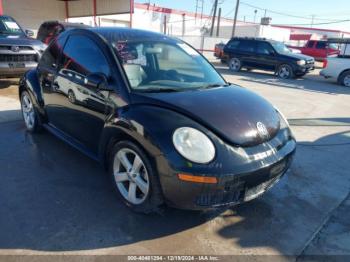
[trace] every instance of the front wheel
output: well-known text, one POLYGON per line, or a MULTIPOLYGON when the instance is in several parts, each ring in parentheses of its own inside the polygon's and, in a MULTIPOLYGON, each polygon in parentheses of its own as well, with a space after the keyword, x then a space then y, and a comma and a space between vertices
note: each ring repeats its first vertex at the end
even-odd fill
POLYGON ((240 59, 236 58, 231 58, 233 59, 230 59, 229 63, 229 67, 231 71, 237 72, 240 71, 240 70, 242 66, 240 59))
POLYGON ((348 87, 350 87, 350 70, 344 72, 339 76, 339 80, 338 80, 341 85, 348 87))
POLYGON ((277 74, 279 78, 284 79, 290 79, 294 77, 294 73, 292 67, 290 65, 286 64, 281 64, 283 65, 280 65, 277 71, 277 74))
POLYGON ((26 127, 29 132, 33 132, 33 133, 41 130, 41 125, 39 116, 35 108, 34 104, 30 95, 27 91, 23 91, 21 94, 21 108, 22 114, 26 127))
POLYGON ((110 164, 110 174, 116 191, 119 196, 124 202, 128 206, 134 211, 144 213, 149 213, 158 211, 160 206, 163 202, 159 180, 148 156, 139 146, 132 142, 128 141, 121 141, 114 145, 111 153, 110 164))

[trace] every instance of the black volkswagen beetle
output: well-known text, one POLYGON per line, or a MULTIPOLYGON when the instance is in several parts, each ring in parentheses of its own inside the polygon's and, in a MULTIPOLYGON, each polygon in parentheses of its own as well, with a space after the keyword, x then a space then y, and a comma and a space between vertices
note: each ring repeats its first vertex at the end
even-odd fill
POLYGON ((184 42, 157 33, 123 28, 95 28, 91 29, 75 29, 65 32, 52 42, 45 52, 37 68, 27 72, 20 82, 19 91, 25 125, 30 132, 39 131, 42 127, 104 165, 110 174, 116 191, 127 205, 137 212, 153 212, 164 203, 184 209, 204 209, 236 204, 253 199, 267 190, 281 178, 289 167, 296 147, 296 143, 286 120, 278 110, 261 97, 243 88, 227 83, 204 57, 184 42))

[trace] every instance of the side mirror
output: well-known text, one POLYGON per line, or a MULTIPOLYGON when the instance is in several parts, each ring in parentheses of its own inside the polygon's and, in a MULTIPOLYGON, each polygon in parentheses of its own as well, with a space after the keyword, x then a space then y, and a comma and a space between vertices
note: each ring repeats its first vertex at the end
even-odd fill
POLYGON ((25 34, 29 37, 33 37, 34 36, 34 32, 31 30, 26 29, 25 32, 25 34))
POLYGON ((97 90, 110 90, 108 87, 108 80, 106 76, 102 73, 93 73, 84 78, 84 84, 88 87, 97 90))
POLYGON ((275 56, 275 51, 271 50, 269 50, 269 55, 274 56, 275 56))

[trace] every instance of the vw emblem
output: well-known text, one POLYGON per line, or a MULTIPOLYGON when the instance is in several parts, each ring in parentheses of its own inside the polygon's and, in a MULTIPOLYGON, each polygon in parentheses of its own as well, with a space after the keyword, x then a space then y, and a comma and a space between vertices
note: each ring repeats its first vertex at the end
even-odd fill
POLYGON ((11 46, 11 50, 14 52, 19 52, 20 49, 19 46, 11 46))
POLYGON ((257 126, 256 124, 258 132, 261 137, 264 138, 268 137, 269 135, 268 131, 266 127, 263 123, 259 122, 257 122, 257 126))

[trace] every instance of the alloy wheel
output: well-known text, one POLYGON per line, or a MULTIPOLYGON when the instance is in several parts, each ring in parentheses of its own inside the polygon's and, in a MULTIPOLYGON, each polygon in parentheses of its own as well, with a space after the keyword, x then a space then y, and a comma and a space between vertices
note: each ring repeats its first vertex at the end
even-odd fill
POLYGON ((231 70, 235 71, 239 71, 241 67, 241 63, 239 59, 235 58, 234 58, 230 60, 230 64, 229 65, 231 70))
POLYGON ((144 163, 139 155, 134 151, 128 148, 121 148, 115 155, 113 165, 113 171, 114 179, 119 191, 124 198, 132 204, 137 205, 143 203, 146 199, 149 193, 150 183, 148 173, 144 163))
POLYGON ((68 100, 72 103, 74 104, 76 101, 75 95, 73 91, 70 90, 68 93, 68 100))
POLYGON ((279 77, 285 79, 289 78, 291 74, 290 69, 286 66, 281 66, 278 72, 279 77))
POLYGON ((345 76, 343 82, 344 86, 349 87, 350 87, 350 74, 349 74, 345 76))
POLYGON ((28 129, 30 130, 34 128, 35 122, 35 113, 33 104, 29 96, 25 93, 22 95, 21 104, 23 117, 27 128, 28 129))

